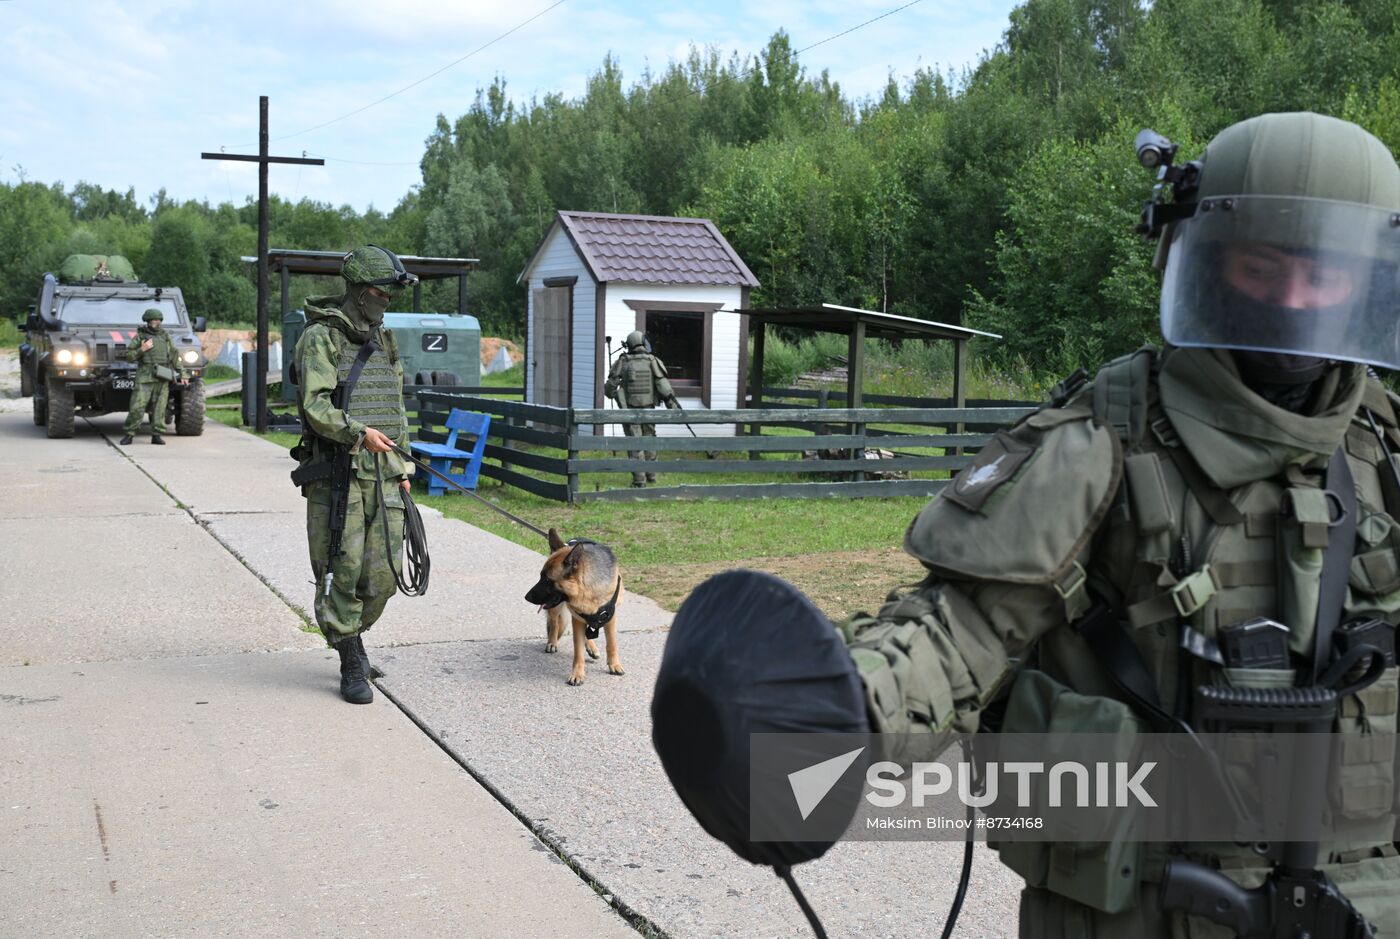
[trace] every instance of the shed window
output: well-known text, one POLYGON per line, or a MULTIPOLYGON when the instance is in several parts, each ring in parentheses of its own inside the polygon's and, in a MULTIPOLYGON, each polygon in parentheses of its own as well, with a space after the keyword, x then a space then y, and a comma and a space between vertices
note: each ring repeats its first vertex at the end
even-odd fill
POLYGON ((679 389, 700 390, 704 376, 705 316, 698 312, 663 312, 648 310, 646 314, 646 332, 654 354, 661 358, 666 365, 670 380, 679 389))

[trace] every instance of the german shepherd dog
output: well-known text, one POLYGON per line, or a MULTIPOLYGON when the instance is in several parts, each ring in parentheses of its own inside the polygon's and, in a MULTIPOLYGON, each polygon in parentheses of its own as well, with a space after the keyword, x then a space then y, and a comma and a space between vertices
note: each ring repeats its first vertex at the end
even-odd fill
POLYGON ((546 652, 555 653, 567 622, 571 621, 574 657, 568 685, 581 685, 585 677, 585 653, 595 660, 600 657, 595 639, 601 629, 606 639, 608 673, 618 675, 624 674, 618 651, 616 608, 622 596, 622 579, 615 556, 609 548, 586 539, 562 540, 556 530, 551 527, 548 537, 551 553, 544 563, 539 580, 525 596, 527 602, 540 605, 548 611, 546 652))

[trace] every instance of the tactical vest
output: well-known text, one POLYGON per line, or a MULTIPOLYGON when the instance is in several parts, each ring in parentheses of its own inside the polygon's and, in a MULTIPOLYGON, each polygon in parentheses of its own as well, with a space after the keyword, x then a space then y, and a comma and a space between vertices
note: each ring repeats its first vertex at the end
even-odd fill
POLYGON ((646 353, 628 353, 623 356, 621 371, 622 386, 628 406, 633 408, 650 407, 656 405, 656 398, 653 379, 652 357, 646 353))
MULTIPOLYGON (((376 429, 399 442, 406 431, 403 422, 402 391, 395 366, 398 356, 396 343, 391 332, 382 328, 376 331, 374 338, 379 347, 370 357, 363 367, 345 410, 351 419, 376 429)), ((337 381, 343 383, 347 380, 361 346, 350 341, 340 329, 331 328, 330 332, 338 354, 337 381)))
POLYGON ((141 354, 137 364, 136 380, 142 382, 158 382, 155 372, 156 366, 173 367, 178 360, 171 337, 162 329, 153 335, 138 331, 131 344, 139 347, 142 341, 150 339, 153 344, 151 349, 141 354))
MULTIPOLYGON (((1124 446, 1123 483, 1102 528, 1087 584, 1117 600, 1126 628, 1153 674, 1164 709, 1190 715, 1176 700, 1199 684, 1286 688, 1295 684, 1294 670, 1230 668, 1183 649, 1183 637, 1215 640, 1221 629, 1261 615, 1289 625, 1289 648, 1306 662, 1312 659, 1323 549, 1327 546, 1331 513, 1320 474, 1291 467, 1283 476, 1251 482, 1228 492, 1215 487, 1178 439, 1157 400, 1156 350, 1145 349, 1107 364, 1095 379, 1092 396, 1094 416, 1115 428, 1124 446)), ((1369 409, 1394 453, 1400 446, 1392 402, 1379 382, 1369 378, 1359 414, 1354 416, 1342 443, 1357 489, 1357 545, 1350 567, 1344 621, 1355 617, 1400 620, 1400 494, 1365 412, 1369 409)), ((1330 811, 1362 840, 1328 846, 1341 860, 1366 858, 1371 850, 1390 850, 1400 806, 1395 744, 1398 670, 1390 667, 1372 686, 1344 700, 1337 732, 1357 736, 1342 747, 1340 783, 1331 794, 1330 811)))

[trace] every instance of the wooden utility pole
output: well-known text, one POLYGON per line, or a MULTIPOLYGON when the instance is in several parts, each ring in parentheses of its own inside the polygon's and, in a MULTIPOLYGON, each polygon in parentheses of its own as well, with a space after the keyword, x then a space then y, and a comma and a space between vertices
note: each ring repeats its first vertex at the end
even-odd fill
POLYGON ((267 431, 266 377, 269 361, 268 352, 269 338, 268 315, 268 169, 270 163, 313 165, 324 165, 324 159, 268 156, 268 96, 260 96, 260 130, 259 151, 258 155, 215 153, 203 152, 200 158, 211 160, 229 160, 259 163, 258 239, 257 248, 257 344, 255 385, 256 391, 256 429, 260 434, 267 431))

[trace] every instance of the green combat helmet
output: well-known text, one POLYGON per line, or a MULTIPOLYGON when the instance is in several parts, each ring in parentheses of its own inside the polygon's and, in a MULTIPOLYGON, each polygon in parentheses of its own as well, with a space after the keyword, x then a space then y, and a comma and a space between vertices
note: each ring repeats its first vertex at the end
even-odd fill
MULTIPOLYGON (((1138 136, 1138 156, 1145 166, 1162 166, 1159 178, 1173 181, 1174 203, 1150 205, 1166 224, 1168 249, 1160 304, 1162 333, 1170 345, 1231 349, 1249 359, 1268 355, 1275 381, 1309 381, 1329 360, 1366 363, 1389 369, 1400 368, 1400 169, 1384 144, 1355 124, 1309 112, 1262 115, 1228 127, 1211 141, 1200 161, 1181 167, 1170 166, 1176 147, 1150 130, 1138 136)), ((1162 230, 1149 216, 1143 230, 1150 235, 1162 230)))
POLYGON ((142 322, 149 323, 158 320, 163 321, 164 315, 161 310, 154 308, 149 308, 142 314, 142 322))
POLYGON ((645 335, 640 331, 634 331, 629 333, 625 340, 627 348, 629 352, 640 352, 645 350, 645 335))
POLYGON ((406 271, 400 259, 391 251, 372 243, 354 248, 343 258, 340 274, 349 284, 374 286, 393 291, 418 283, 419 277, 406 271))

